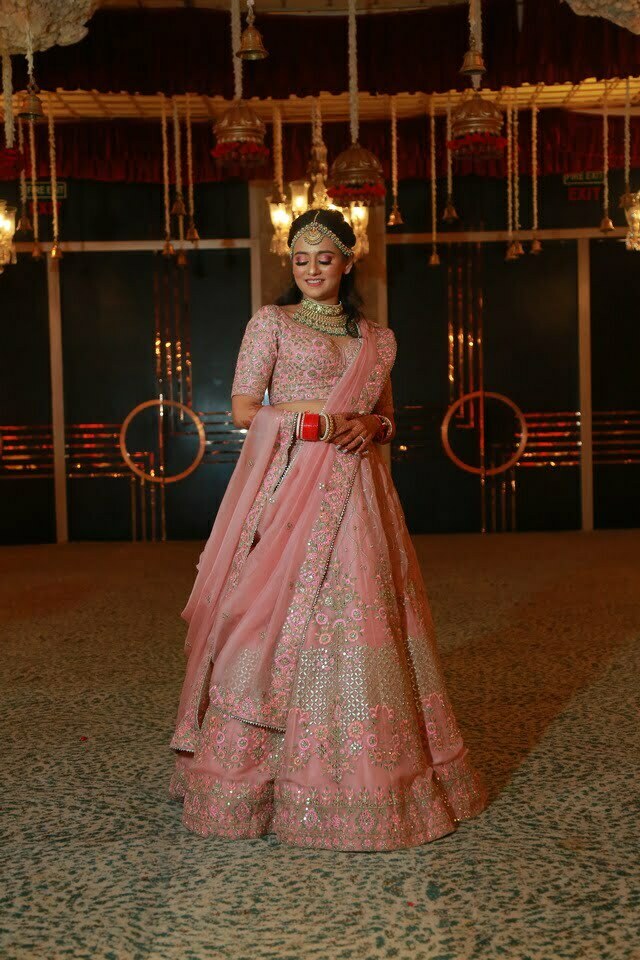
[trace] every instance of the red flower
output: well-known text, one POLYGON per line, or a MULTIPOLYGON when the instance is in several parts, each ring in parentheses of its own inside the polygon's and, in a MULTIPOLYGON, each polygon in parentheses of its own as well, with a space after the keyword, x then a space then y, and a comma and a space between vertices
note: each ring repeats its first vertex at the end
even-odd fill
POLYGON ((6 148, 0 149, 0 179, 8 180, 17 178, 25 166, 25 159, 23 154, 16 148, 6 148))
POLYGON ((499 135, 487 133, 472 133, 447 141, 447 146, 450 150, 459 155, 472 154, 488 157, 498 157, 507 145, 507 139, 499 135))
POLYGON ((210 151, 213 158, 219 161, 234 163, 258 165, 264 163, 269 156, 269 150, 266 146, 252 141, 248 142, 242 141, 231 141, 219 143, 210 151))
POLYGON ((384 183, 378 182, 361 185, 350 184, 333 186, 327 190, 330 197, 340 205, 346 206, 353 202, 365 205, 372 204, 385 197, 386 190, 384 183))

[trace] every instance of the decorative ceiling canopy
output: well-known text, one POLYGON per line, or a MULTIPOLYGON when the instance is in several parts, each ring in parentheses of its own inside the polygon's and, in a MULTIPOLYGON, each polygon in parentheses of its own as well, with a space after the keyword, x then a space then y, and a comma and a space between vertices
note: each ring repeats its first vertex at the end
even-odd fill
POLYGON ((0 39, 7 52, 13 54, 26 53, 28 46, 27 38, 30 31, 32 40, 31 47, 33 51, 44 51, 55 45, 67 45, 76 43, 85 37, 87 33, 86 23, 99 5, 99 0, 29 0, 0 0, 0 39))
POLYGON ((640 34, 640 0, 566 0, 576 14, 582 15, 599 16, 627 29, 636 34, 640 34))

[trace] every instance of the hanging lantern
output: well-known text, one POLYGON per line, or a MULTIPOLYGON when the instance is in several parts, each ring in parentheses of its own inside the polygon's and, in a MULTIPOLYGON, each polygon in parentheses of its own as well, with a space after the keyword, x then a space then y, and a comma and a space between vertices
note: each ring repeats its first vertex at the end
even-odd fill
POLYGON ((269 150, 264 144, 266 128, 264 123, 250 107, 242 101, 236 101, 215 125, 216 146, 210 153, 215 159, 224 164, 238 164, 245 167, 262 165, 269 156, 269 150))
POLYGON ((16 208, 7 204, 4 200, 0 199, 0 273, 2 273, 5 266, 16 263, 16 257, 14 241, 16 208))
POLYGON ((501 134, 503 121, 501 112, 491 101, 484 99, 480 93, 476 91, 452 111, 451 126, 452 138, 447 144, 454 157, 472 156, 481 160, 500 158, 508 141, 501 134))
POLYGON ((640 191, 629 195, 629 200, 625 208, 625 214, 629 228, 625 243, 627 250, 640 252, 640 191))
POLYGON ((331 181, 328 191, 329 196, 338 206, 345 207, 355 204, 359 206, 369 206, 383 204, 386 192, 381 164, 372 152, 362 147, 358 142, 359 130, 359 114, 357 76, 356 15, 356 0, 348 0, 349 93, 351 145, 337 156, 331 168, 331 181))
POLYGON ((237 165, 243 167, 256 167, 265 162, 269 155, 269 150, 264 144, 266 128, 262 120, 242 99, 242 58, 234 56, 234 52, 240 48, 240 17, 239 0, 231 0, 231 48, 234 77, 234 103, 213 126, 217 145, 211 150, 211 154, 221 165, 237 165))
POLYGON ((239 50, 236 50, 235 56, 243 60, 257 60, 267 58, 268 52, 264 46, 261 34, 254 25, 255 16, 254 5, 254 0, 247 0, 247 25, 242 33, 239 50))
POLYGON ((501 137, 502 117, 498 108, 491 102, 483 98, 480 92, 481 78, 485 71, 484 61, 482 55, 482 25, 480 0, 469 0, 469 49, 466 55, 460 72, 471 79, 473 90, 472 96, 465 100, 452 112, 451 123, 451 138, 446 144, 455 157, 470 156, 477 159, 486 160, 500 157, 506 145, 506 139, 501 137))
POLYGON ((380 205, 384 200, 386 192, 381 164, 372 152, 362 147, 357 142, 353 144, 338 155, 331 168, 331 183, 328 189, 328 193, 332 200, 340 206, 346 206, 354 203, 365 206, 380 205))
POLYGON ((304 213, 309 209, 309 197, 308 193, 310 185, 309 181, 303 180, 289 182, 289 186, 291 199, 291 211, 293 220, 304 213))

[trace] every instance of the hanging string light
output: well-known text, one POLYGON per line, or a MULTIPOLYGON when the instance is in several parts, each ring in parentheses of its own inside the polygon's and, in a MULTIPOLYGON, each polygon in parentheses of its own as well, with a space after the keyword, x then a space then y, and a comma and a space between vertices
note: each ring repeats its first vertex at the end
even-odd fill
POLYGON ((434 95, 432 94, 430 98, 430 105, 429 109, 430 119, 430 166, 431 188, 431 216, 432 238, 432 252, 429 261, 429 266, 434 267, 440 265, 440 259, 437 249, 437 181, 436 158, 435 140, 436 132, 434 95))
POLYGON ((620 200, 620 207, 624 209, 625 215, 629 228, 625 241, 626 250, 640 252, 640 192, 631 192, 630 175, 631 133, 630 127, 631 113, 630 78, 626 78, 624 129, 624 163, 625 191, 620 200))
POLYGON ((515 255, 519 257, 525 253, 520 238, 520 164, 519 141, 519 111, 517 99, 517 93, 514 89, 513 94, 513 105, 512 109, 513 125, 513 159, 512 163, 513 171, 514 195, 514 227, 515 231, 514 248, 515 255))
POLYGON ((47 96, 47 106, 50 176, 51 197, 52 205, 52 224, 53 244, 50 253, 50 258, 58 260, 62 258, 62 252, 59 242, 59 229, 57 183, 56 156, 55 133, 53 111, 53 98, 50 92, 47 96))
POLYGON ((164 211, 165 239, 162 252, 164 256, 170 257, 175 255, 175 250, 171 240, 170 205, 169 164, 166 99, 163 93, 161 96, 161 124, 162 144, 163 166, 163 191, 164 211))
POLYGON ((33 242, 31 255, 34 260, 40 260, 42 257, 42 250, 39 241, 39 216, 37 194, 37 162, 35 138, 35 130, 34 119, 28 120, 29 128, 29 139, 30 173, 32 212, 33 242))
POLYGON ((198 232, 195 226, 194 209, 193 155, 192 134, 191 100, 189 94, 186 94, 186 110, 185 123, 187 166, 188 228, 186 235, 187 240, 197 247, 200 239, 198 232))
POLYGON ((446 119, 446 140, 447 172, 447 196, 446 203, 442 218, 445 223, 453 223, 459 219, 453 200, 453 158, 451 149, 449 145, 452 139, 451 102, 450 92, 447 96, 446 119))
POLYGON ((603 216, 599 228, 600 232, 607 233, 614 230, 614 226, 609 214, 609 143, 608 110, 609 84, 606 79, 604 85, 603 108, 603 216))
POLYGON ((539 174, 538 167, 538 115, 539 109, 534 99, 531 110, 531 152, 532 174, 532 228, 533 234, 530 253, 537 256, 542 250, 542 246, 537 234, 539 227, 538 181, 539 174))
POLYGON ((359 145, 359 116, 357 59, 356 0, 349 0, 348 9, 349 87, 349 101, 351 145, 337 156, 331 168, 331 183, 328 189, 329 196, 339 207, 350 207, 352 226, 357 236, 359 230, 363 239, 362 248, 366 246, 366 224, 368 220, 368 210, 364 209, 370 206, 382 204, 386 195, 381 165, 377 156, 359 145))
POLYGON ((269 151, 264 142, 266 128, 264 123, 251 107, 242 100, 242 59, 234 54, 240 47, 240 13, 239 0, 231 0, 231 52, 234 76, 234 103, 214 125, 216 144, 210 154, 219 162, 223 164, 237 165, 244 168, 261 165, 269 157, 269 151))
POLYGON ((389 218, 386 225, 390 227, 401 225, 404 223, 398 204, 398 168, 397 145, 397 108, 396 97, 391 97, 391 162, 392 184, 392 193, 393 203, 389 218))

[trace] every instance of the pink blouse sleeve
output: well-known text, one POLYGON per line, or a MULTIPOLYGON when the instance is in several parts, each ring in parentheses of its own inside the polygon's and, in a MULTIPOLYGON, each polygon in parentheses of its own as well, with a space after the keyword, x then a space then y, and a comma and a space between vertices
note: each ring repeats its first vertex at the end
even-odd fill
POLYGON ((231 393, 231 397, 237 394, 248 395, 261 402, 270 381, 277 356, 277 331, 272 312, 263 307, 255 313, 247 323, 239 351, 231 393))

